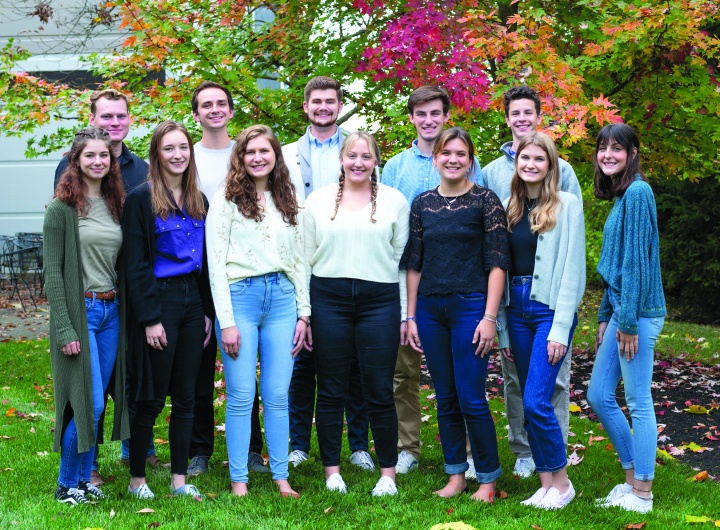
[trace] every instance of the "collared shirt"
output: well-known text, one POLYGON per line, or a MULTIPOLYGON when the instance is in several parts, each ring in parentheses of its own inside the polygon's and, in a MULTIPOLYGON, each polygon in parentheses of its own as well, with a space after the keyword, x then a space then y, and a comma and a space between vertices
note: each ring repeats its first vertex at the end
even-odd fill
MULTIPOLYGON (((127 193, 135 187, 146 181, 149 166, 148 163, 130 151, 123 142, 121 155, 118 158, 124 188, 127 193)), ((68 166, 67 154, 59 162, 55 172, 54 188, 56 188, 62 174, 68 166)))
POLYGON ((194 219, 183 210, 175 211, 164 221, 159 215, 155 219, 155 227, 157 256, 154 266, 154 271, 156 278, 164 278, 183 275, 195 272, 200 273, 202 266, 205 221, 201 219, 194 219))
MULTIPOLYGON (((409 204, 421 193, 438 187, 440 183, 440 175, 434 166, 432 156, 424 155, 417 146, 417 139, 415 139, 410 148, 394 156, 386 163, 381 176, 382 183, 398 190, 404 195, 409 204)), ((479 161, 475 157, 475 164, 470 179, 473 183, 482 184, 481 173, 481 167, 479 161)))
POLYGON ((339 157, 340 147, 340 131, 337 127, 335 134, 323 142, 314 137, 309 127, 308 132, 310 148, 310 156, 313 185, 313 189, 317 189, 338 182, 341 165, 339 157))

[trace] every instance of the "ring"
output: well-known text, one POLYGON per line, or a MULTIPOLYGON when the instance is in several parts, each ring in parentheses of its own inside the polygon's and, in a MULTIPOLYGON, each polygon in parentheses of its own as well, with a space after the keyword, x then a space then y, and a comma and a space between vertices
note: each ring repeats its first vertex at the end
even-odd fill
POLYGON ((558 350, 554 350, 554 353, 557 354, 560 352, 558 350))
POLYGON ((157 340, 152 341, 155 343, 156 343, 160 342, 157 340))

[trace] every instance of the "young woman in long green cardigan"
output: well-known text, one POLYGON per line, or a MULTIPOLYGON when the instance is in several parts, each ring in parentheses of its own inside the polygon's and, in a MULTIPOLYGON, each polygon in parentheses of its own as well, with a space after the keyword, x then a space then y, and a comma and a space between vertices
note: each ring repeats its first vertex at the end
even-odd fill
POLYGON ((124 195, 119 166, 111 148, 109 134, 103 129, 92 127, 77 131, 68 158, 68 166, 62 176, 44 219, 45 287, 50 305, 50 331, 52 370, 54 380, 57 429, 53 448, 61 453, 59 477, 55 497, 58 501, 71 505, 87 503, 89 498, 101 499, 106 497, 101 490, 89 482, 98 435, 98 422, 105 408, 105 395, 114 373, 113 387, 115 405, 113 439, 126 438, 129 434, 126 402, 124 392, 125 365, 124 346, 119 347, 122 335, 120 303, 117 286, 119 282, 117 265, 122 243, 120 219, 124 195))

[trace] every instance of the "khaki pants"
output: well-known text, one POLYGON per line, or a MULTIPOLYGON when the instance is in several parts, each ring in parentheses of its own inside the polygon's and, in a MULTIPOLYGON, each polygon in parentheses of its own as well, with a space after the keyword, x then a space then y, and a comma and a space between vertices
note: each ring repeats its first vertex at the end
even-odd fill
POLYGON ((420 455, 420 432, 421 416, 419 382, 419 374, 421 363, 421 354, 414 350, 409 346, 399 346, 394 378, 394 397, 396 410, 398 418, 398 429, 399 433, 398 451, 405 451, 418 459, 420 455))

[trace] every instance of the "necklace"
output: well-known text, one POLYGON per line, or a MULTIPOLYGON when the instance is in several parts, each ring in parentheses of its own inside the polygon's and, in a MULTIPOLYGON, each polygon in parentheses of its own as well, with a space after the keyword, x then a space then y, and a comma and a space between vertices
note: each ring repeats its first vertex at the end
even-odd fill
POLYGON ((450 209, 452 204, 456 201, 458 197, 457 196, 450 200, 446 197, 441 195, 445 201, 447 205, 447 208, 450 209))
POLYGON ((536 206, 538 199, 539 198, 530 199, 526 198, 526 206, 528 210, 528 211, 532 211, 532 209, 536 206))

